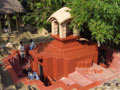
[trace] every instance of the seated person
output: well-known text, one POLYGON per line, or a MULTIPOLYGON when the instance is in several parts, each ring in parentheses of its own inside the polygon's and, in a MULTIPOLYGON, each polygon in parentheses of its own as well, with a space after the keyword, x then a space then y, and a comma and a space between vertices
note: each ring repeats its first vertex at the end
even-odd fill
POLYGON ((37 80, 40 80, 39 77, 36 72, 32 72, 34 71, 30 68, 28 71, 28 78, 31 80, 35 80, 33 79, 37 80))
POLYGON ((31 41, 29 48, 31 50, 35 48, 36 48, 35 42, 31 39, 30 38, 30 43, 31 41))
POLYGON ((34 79, 39 80, 40 80, 39 77, 36 72, 33 72, 34 79))

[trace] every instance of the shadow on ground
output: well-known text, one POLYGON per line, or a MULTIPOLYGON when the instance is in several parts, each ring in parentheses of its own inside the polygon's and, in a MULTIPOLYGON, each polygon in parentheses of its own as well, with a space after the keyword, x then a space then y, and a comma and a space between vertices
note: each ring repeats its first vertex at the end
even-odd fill
POLYGON ((11 79, 7 71, 6 71, 4 66, 1 66, 0 69, 1 81, 3 87, 8 87, 14 84, 11 79))

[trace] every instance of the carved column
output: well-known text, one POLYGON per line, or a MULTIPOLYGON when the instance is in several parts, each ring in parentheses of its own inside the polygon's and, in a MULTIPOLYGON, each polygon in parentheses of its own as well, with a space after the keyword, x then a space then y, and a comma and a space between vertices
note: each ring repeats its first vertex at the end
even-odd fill
POLYGON ((59 37, 62 38, 66 38, 66 33, 67 31, 66 24, 61 24, 63 25, 59 25, 59 37))
POLYGON ((8 30, 9 35, 10 35, 12 31, 11 28, 11 18, 9 14, 7 18, 8 23, 8 27, 9 31, 8 30))
POLYGON ((52 35, 57 35, 58 33, 58 24, 55 20, 51 23, 52 27, 51 25, 52 29, 52 35))

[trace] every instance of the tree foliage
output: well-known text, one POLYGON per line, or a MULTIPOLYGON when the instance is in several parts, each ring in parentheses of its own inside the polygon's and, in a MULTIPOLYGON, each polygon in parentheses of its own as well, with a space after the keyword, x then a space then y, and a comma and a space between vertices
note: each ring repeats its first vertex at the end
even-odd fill
POLYGON ((120 0, 72 0, 68 5, 71 9, 71 14, 73 19, 72 24, 73 26, 77 27, 82 31, 86 30, 85 29, 84 26, 91 32, 92 39, 97 41, 102 44, 104 43, 111 42, 117 44, 117 45, 120 44, 120 29, 119 31, 120 27, 120 0))
POLYGON ((62 7, 66 5, 67 2, 68 7, 71 8, 71 14, 73 19, 72 22, 72 26, 79 29, 82 32, 86 31, 90 31, 92 36, 91 39, 94 40, 100 44, 108 43, 113 44, 120 45, 120 29, 119 31, 120 25, 120 0, 20 0, 24 7, 26 11, 26 12, 22 17, 23 23, 32 25, 38 28, 42 27, 46 27, 48 24, 47 20, 50 15, 57 10, 62 7))
POLYGON ((41 27, 46 27, 44 26, 48 25, 47 20, 52 13, 58 9, 65 5, 66 0, 21 0, 21 2, 25 8, 26 12, 25 16, 24 14, 22 18, 25 25, 26 24, 30 24, 38 28, 41 27))

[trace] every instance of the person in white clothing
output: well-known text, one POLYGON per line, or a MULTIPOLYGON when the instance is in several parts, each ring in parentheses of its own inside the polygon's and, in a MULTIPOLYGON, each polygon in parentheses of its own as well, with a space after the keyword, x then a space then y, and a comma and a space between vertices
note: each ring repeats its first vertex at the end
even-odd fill
POLYGON ((30 38, 30 42, 31 42, 29 46, 30 51, 31 50, 35 48, 36 48, 35 42, 31 39, 30 38))
POLYGON ((19 45, 18 49, 20 52, 21 59, 24 59, 25 55, 24 45, 23 44, 21 40, 20 43, 20 47, 19 45))

